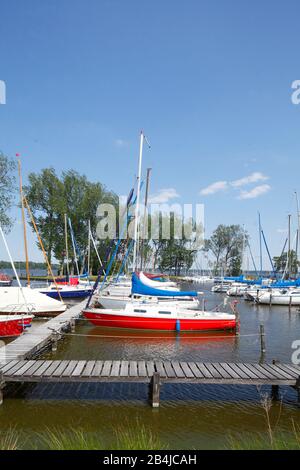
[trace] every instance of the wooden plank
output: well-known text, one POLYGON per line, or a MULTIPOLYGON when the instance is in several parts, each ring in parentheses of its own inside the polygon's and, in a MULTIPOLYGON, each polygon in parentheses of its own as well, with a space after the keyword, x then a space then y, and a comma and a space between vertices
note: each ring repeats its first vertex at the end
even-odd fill
POLYGON ((1 367, 0 370, 4 373, 2 374, 7 373, 8 373, 11 368, 16 365, 18 361, 16 360, 12 360, 14 361, 11 361, 1 367))
POLYGON ((232 369, 228 363, 220 363, 220 366, 225 370, 226 370, 231 377, 231 378, 236 380, 240 378, 238 374, 232 369))
POLYGON ((255 380, 260 377, 259 376, 251 370, 249 369, 248 364, 238 363, 237 362, 237 367, 241 370, 251 379, 255 380))
POLYGON ((168 378, 176 378, 176 373, 173 368, 171 362, 164 362, 164 367, 168 378))
POLYGON ((51 377, 56 370, 60 366, 61 362, 62 361, 52 361, 52 363, 42 375, 46 377, 51 377))
POLYGON ((52 375, 54 377, 60 377, 69 364, 70 361, 61 361, 61 362, 59 366, 54 372, 52 375))
POLYGON ((206 368, 207 368, 215 379, 221 379, 222 377, 222 376, 214 367, 211 363, 205 363, 206 368))
MULTIPOLYGON (((261 366, 260 364, 253 364, 252 363, 253 369, 254 367, 257 372, 254 373, 258 373, 260 370, 262 374, 268 378, 268 382, 270 378, 271 379, 274 379, 274 375, 272 374, 261 366)), ((262 378, 264 378, 263 376, 262 378)))
POLYGON ((195 363, 198 368, 201 372, 203 374, 204 378, 209 378, 209 379, 213 378, 213 377, 209 370, 205 367, 204 363, 197 362, 195 363))
POLYGON ((97 361, 93 360, 91 361, 86 361, 86 364, 84 369, 82 373, 82 377, 90 377, 92 374, 92 372, 96 362, 97 361))
POLYGON ((262 364, 262 366, 263 368, 268 370, 274 376, 279 379, 284 379, 293 380, 293 376, 284 372, 277 368, 276 367, 275 365, 267 364, 262 364))
POLYGON ((172 361, 172 368, 174 369, 176 376, 176 377, 181 378, 185 378, 185 374, 180 365, 179 362, 175 361, 172 361))
POLYGON ((295 364, 295 366, 290 364, 281 364, 280 363, 276 364, 276 366, 283 370, 288 370, 289 372, 289 373, 293 374, 294 379, 295 378, 298 378, 300 375, 300 367, 299 370, 295 364))
POLYGON ((223 379, 232 379, 232 375, 226 369, 222 367, 220 363, 213 363, 213 365, 218 372, 219 372, 223 379))
POLYGON ((284 375, 284 377, 290 380, 292 380, 295 378, 296 374, 295 372, 286 368, 284 369, 278 366, 280 365, 277 364, 268 364, 270 367, 283 375, 284 375))
POLYGON ((193 372, 195 377, 199 379, 204 377, 203 373, 198 369, 197 365, 193 362, 189 362, 188 364, 190 368, 193 372))
POLYGON ((185 375, 185 377, 190 378, 195 378, 193 371, 191 370, 187 362, 180 362, 180 365, 185 375))
POLYGON ((258 371, 253 364, 248 364, 248 363, 244 365, 246 366, 248 370, 250 370, 261 380, 265 380, 267 383, 269 379, 270 378, 261 371, 258 371))
POLYGON ((95 366, 94 364, 94 368, 91 374, 91 377, 99 377, 101 375, 101 371, 103 367, 103 361, 96 361, 95 366))
POLYGON ((86 364, 86 361, 84 360, 81 361, 80 360, 72 373, 72 377, 76 377, 81 376, 81 374, 86 364))
POLYGON ((23 367, 22 367, 17 371, 14 373, 14 376, 20 376, 22 375, 29 369, 34 365, 35 361, 31 361, 33 360, 29 361, 26 361, 26 362, 23 367))
POLYGON ((42 363, 43 365, 45 361, 41 360, 37 360, 33 362, 36 363, 29 369, 28 369, 24 375, 25 376, 30 377, 38 368, 42 366, 42 363))
POLYGON ((145 361, 138 361, 138 371, 139 377, 147 377, 147 374, 145 361))
POLYGON ((152 377, 155 371, 155 369, 154 362, 152 361, 147 361, 146 364, 146 368, 148 376, 148 377, 152 377))
POLYGON ((137 362, 135 361, 130 361, 129 364, 129 376, 132 377, 136 377, 138 376, 137 367, 137 362))
POLYGON ((245 370, 243 370, 234 363, 229 363, 230 368, 234 370, 241 380, 242 379, 257 378, 257 377, 252 374, 252 376, 250 376, 243 371, 245 370))
POLYGON ((61 375, 61 377, 71 377, 72 373, 77 365, 78 361, 72 360, 71 360, 66 368, 61 375))
POLYGON ((112 377, 118 377, 120 373, 120 369, 121 361, 113 361, 111 370, 110 375, 112 377))
POLYGON ((24 366, 25 362, 26 361, 17 361, 17 363, 11 368, 7 371, 5 375, 13 376, 16 371, 20 369, 20 368, 24 366))
POLYGON ((112 361, 104 361, 104 363, 101 373, 101 377, 109 377, 112 365, 112 361))
POLYGON ((120 376, 123 377, 128 377, 129 373, 128 374, 129 362, 127 361, 121 361, 120 376))
POLYGON ((35 370, 32 374, 33 377, 38 377, 42 375, 47 369, 51 365, 52 361, 44 361, 39 368, 35 370))
POLYGON ((161 378, 166 378, 167 376, 167 374, 164 367, 164 363, 161 361, 155 361, 155 368, 157 372, 158 373, 159 373, 161 378))

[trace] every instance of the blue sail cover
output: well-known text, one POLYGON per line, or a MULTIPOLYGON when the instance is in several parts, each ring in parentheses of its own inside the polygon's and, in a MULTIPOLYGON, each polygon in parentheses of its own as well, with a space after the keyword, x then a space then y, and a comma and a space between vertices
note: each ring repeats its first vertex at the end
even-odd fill
POLYGON ((161 297, 183 297, 188 296, 197 297, 197 291, 175 291, 159 289, 154 288, 147 286, 141 282, 138 276, 134 273, 132 273, 132 294, 136 294, 143 295, 161 297))

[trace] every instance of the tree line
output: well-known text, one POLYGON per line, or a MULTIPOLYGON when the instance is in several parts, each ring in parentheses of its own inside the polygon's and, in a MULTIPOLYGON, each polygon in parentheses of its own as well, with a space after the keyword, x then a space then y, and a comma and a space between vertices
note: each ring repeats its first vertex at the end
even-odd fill
MULTIPOLYGON (((117 211, 119 202, 117 195, 99 182, 90 182, 87 177, 73 170, 63 171, 61 175, 57 174, 54 168, 46 168, 37 173, 29 173, 28 182, 24 188, 24 192, 32 212, 50 263, 53 259, 58 261, 63 268, 66 260, 65 239, 65 213, 71 219, 78 249, 81 254, 79 258, 79 265, 81 272, 86 264, 88 236, 88 221, 90 221, 92 235, 96 241, 100 256, 105 263, 108 249, 111 244, 110 240, 97 240, 96 228, 97 224, 97 218, 96 211, 99 204, 108 203, 114 205, 117 211)), ((172 213, 170 222, 171 226, 171 234, 167 241, 158 230, 154 238, 140 242, 139 251, 143 253, 143 261, 139 261, 139 267, 150 269, 157 269, 177 275, 188 270, 194 265, 200 250, 211 257, 210 263, 212 270, 216 273, 222 272, 228 275, 237 275, 241 274, 243 254, 249 239, 248 233, 239 225, 220 225, 215 229, 210 238, 206 239, 202 247, 196 246, 192 247, 189 239, 183 235, 179 240, 173 232, 176 215, 172 213)), ((15 162, 0 153, 0 223, 9 231, 13 222, 9 215, 16 193, 15 162)), ((99 263, 96 254, 92 249, 91 256, 91 272, 96 273, 99 268, 99 263)), ((128 239, 120 244, 119 256, 117 258, 119 265, 128 245, 128 239)), ((71 266, 74 266, 74 259, 73 248, 70 235, 68 241, 68 249, 71 266)), ((285 259, 277 257, 276 265, 282 267, 285 259)), ((157 226, 161 219, 165 216, 158 214, 157 226)), ((151 230, 149 218, 149 234, 151 230)))

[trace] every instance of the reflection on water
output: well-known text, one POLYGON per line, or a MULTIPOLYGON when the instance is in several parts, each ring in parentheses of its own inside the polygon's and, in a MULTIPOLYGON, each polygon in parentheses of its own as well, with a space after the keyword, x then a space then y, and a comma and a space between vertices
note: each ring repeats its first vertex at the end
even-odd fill
MULTIPOLYGON (((88 432, 101 434, 101 439, 108 442, 115 428, 129 425, 136 426, 137 420, 157 433, 162 441, 174 448, 221 448, 226 445, 229 436, 243 432, 257 432, 267 430, 261 400, 263 395, 270 392, 268 387, 241 386, 185 385, 164 384, 161 393, 161 408, 156 412, 147 405, 148 390, 145 384, 115 384, 50 384, 9 386, 8 396, 0 410, 0 430, 14 424, 33 439, 47 427, 60 426, 80 427, 88 432)), ((240 338, 231 333, 217 332, 206 334, 195 333, 145 332, 107 329, 93 326, 83 319, 76 325, 76 334, 67 336, 59 344, 57 354, 49 353, 44 357, 54 359, 111 359, 140 360, 144 359, 223 362, 227 361, 256 362, 260 359, 259 325, 264 322, 266 335, 266 362, 276 358, 283 362, 291 362, 291 343, 300 337, 300 315, 297 310, 280 307, 257 306, 241 300, 238 306, 241 319, 240 338)), ((274 404, 271 411, 271 418, 275 424, 280 414, 280 428, 290 429, 292 420, 300 422, 300 411, 296 406, 296 393, 292 388, 282 387, 281 392, 283 404, 274 404)), ((222 302, 224 297, 220 294, 212 294, 207 291, 207 310, 222 302)))

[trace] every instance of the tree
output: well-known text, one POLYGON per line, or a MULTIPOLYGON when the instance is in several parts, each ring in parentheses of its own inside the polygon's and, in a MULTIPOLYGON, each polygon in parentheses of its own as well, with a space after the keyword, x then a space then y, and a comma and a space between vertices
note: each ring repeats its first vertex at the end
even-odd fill
POLYGON ((222 267, 226 274, 235 275, 239 275, 241 271, 242 258, 243 254, 243 250, 248 240, 248 235, 240 225, 219 225, 213 233, 210 239, 206 240, 205 241, 204 251, 209 251, 215 256, 215 273, 222 267))
POLYGON ((298 268, 300 264, 297 259, 297 255, 295 251, 291 250, 289 253, 288 266, 287 265, 287 252, 282 253, 281 255, 273 258, 274 266, 274 268, 276 272, 284 272, 286 269, 287 277, 289 277, 289 274, 295 274, 298 272, 298 268))
POLYGON ((12 174, 16 167, 16 165, 14 161, 10 159, 1 152, 0 153, 0 222, 3 227, 7 229, 11 228, 12 221, 8 213, 13 204, 15 188, 15 176, 12 174))
MULTIPOLYGON (((111 203, 116 205, 117 201, 115 194, 109 191, 100 183, 91 183, 84 175, 80 175, 74 170, 63 172, 59 178, 53 168, 42 169, 41 174, 31 173, 28 178, 30 183, 24 189, 28 202, 33 214, 50 262, 53 254, 57 260, 63 261, 65 256, 65 214, 70 218, 79 251, 83 255, 79 262, 82 267, 84 260, 84 254, 87 246, 88 236, 88 220, 90 220, 92 233, 95 239, 96 221, 96 213, 98 205, 102 203, 111 203)), ((74 257, 70 234, 68 238, 69 243, 68 246, 69 253, 74 265, 74 257)), ((100 243, 105 245, 106 241, 100 243)))
POLYGON ((183 223, 181 219, 172 212, 169 216, 157 215, 157 220, 154 216, 154 222, 156 225, 156 238, 152 239, 154 257, 154 261, 161 271, 173 271, 174 275, 179 275, 183 269, 190 269, 195 259, 197 251, 192 245, 191 240, 186 235, 189 225, 183 223), (162 227, 163 223, 170 225, 170 233, 168 238, 164 238, 162 227), (175 224, 179 227, 182 227, 181 233, 176 235, 175 224))

